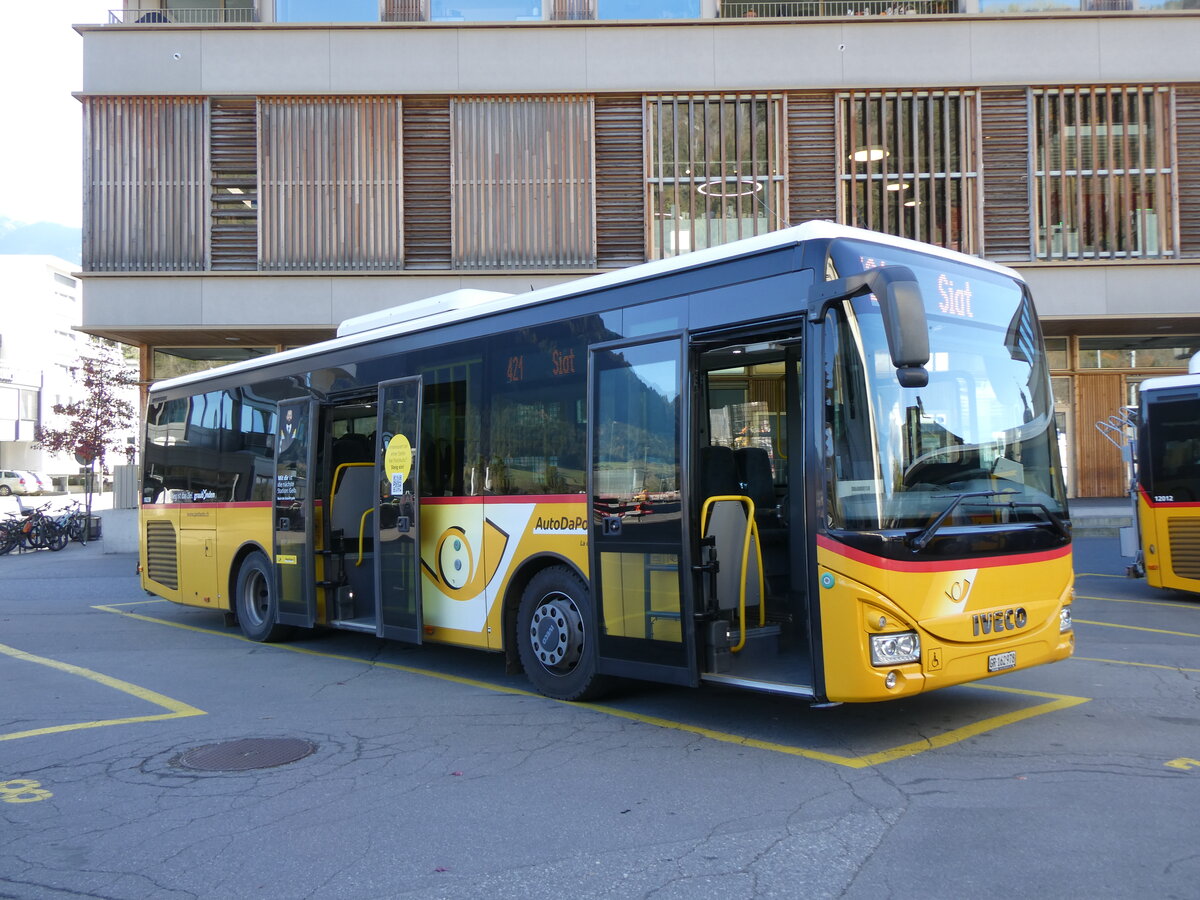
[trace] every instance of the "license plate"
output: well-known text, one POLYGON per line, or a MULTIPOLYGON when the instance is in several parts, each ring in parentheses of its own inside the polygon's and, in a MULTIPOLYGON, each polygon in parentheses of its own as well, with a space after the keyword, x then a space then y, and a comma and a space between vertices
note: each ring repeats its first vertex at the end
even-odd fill
POLYGON ((988 672, 998 672, 1016 667, 1016 655, 1015 651, 1009 651, 1007 652, 990 655, 988 659, 988 672))

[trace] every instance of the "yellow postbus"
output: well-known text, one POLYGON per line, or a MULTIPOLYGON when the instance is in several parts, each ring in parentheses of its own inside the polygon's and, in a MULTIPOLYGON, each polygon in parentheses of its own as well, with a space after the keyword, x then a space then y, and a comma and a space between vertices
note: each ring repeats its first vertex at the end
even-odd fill
POLYGON ((1200 593, 1200 353, 1191 359, 1189 374, 1146 379, 1139 387, 1139 404, 1136 414, 1136 503, 1139 547, 1132 573, 1144 575, 1151 586, 1200 593))
POLYGON ((171 601, 223 611, 253 641, 276 641, 317 626, 495 651, 549 697, 592 698, 615 676, 690 685, 709 682, 793 695, 821 704, 900 697, 1066 658, 1073 651, 1071 539, 1045 352, 1028 289, 1012 270, 947 250, 828 223, 809 223, 756 238, 517 295, 464 290, 345 322, 333 340, 155 384, 150 390, 143 455, 142 568, 144 588, 171 601))

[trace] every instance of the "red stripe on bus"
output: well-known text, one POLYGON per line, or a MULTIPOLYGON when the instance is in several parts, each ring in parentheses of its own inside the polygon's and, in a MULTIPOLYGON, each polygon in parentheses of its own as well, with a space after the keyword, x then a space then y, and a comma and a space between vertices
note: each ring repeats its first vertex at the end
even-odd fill
POLYGON ((1045 562, 1060 559, 1070 554, 1070 546, 1040 552, 996 557, 969 558, 946 561, 933 561, 927 562, 894 560, 867 553, 850 547, 824 535, 817 535, 817 543, 819 547, 856 562, 891 571, 915 573, 953 572, 966 568, 985 568, 1045 562))
POLYGON ((421 498, 421 505, 449 505, 485 503, 489 505, 500 504, 561 503, 585 503, 588 495, 582 494, 570 494, 568 495, 486 495, 459 497, 435 497, 421 498))
POLYGON ((228 502, 200 503, 143 504, 143 508, 148 510, 169 509, 215 509, 238 508, 242 509, 249 508, 271 508, 273 505, 272 501, 232 501, 228 502))

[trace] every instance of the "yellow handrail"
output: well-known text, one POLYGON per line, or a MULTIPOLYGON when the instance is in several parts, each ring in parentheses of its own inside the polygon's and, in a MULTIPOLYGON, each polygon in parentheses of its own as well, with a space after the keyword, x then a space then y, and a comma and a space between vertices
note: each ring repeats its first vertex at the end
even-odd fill
POLYGON ((371 507, 364 511, 360 519, 360 525, 358 539, 359 549, 356 563, 356 567, 362 564, 364 556, 364 539, 365 523, 367 516, 375 512, 375 508, 371 507))
MULTIPOLYGON (((701 535, 708 524, 708 516, 712 505, 719 501, 732 501, 742 503, 747 510, 748 522, 742 550, 742 572, 744 573, 749 561, 749 553, 752 536, 759 553, 757 569, 759 585, 759 627, 765 625, 765 586, 761 556, 761 545, 754 516, 755 508, 752 498, 739 495, 716 495, 706 499, 701 510, 701 535)), ((738 643, 730 649, 732 653, 740 652, 746 642, 746 615, 745 611, 746 591, 746 584, 744 576, 740 583, 738 609, 740 633, 738 643)))

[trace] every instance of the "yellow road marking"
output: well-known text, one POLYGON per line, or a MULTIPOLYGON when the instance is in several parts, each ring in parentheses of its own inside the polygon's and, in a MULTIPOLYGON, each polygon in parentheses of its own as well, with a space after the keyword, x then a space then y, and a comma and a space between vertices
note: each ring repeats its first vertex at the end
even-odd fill
POLYGON ((169 710, 167 713, 67 724, 4 734, 0 734, 0 741, 5 741, 75 730, 154 721, 202 715, 206 712, 156 692, 82 667, 34 655, 0 643, 0 653, 19 660, 36 663, 93 681, 169 710))
POLYGON ((1143 626, 1139 626, 1084 620, 1076 618, 1072 620, 1076 624, 1081 624, 1147 632, 1153 633, 1200 638, 1200 634, 1152 628, 1143 626))
POLYGON ((1200 768, 1200 760, 1188 758, 1178 758, 1164 763, 1165 766, 1187 771, 1193 768, 1200 768))
MULTIPOLYGON (((552 701, 658 727, 694 734, 708 739, 855 768, 866 768, 950 745, 986 732, 1030 718, 1088 702, 1090 698, 1056 694, 985 684, 972 684, 965 687, 1044 699, 1048 701, 1025 709, 987 718, 973 724, 950 730, 940 735, 874 753, 856 756, 845 756, 743 736, 594 703, 563 701, 552 701)), ((271 644, 274 649, 392 670, 507 694, 547 700, 551 699, 535 692, 430 670, 282 644, 271 644)), ((146 616, 117 609, 112 605, 97 605, 92 608, 139 620, 252 643, 244 636, 146 616)))
POLYGON ((1076 573, 1076 577, 1091 577, 1129 579, 1129 576, 1123 574, 1119 575, 1108 573, 1076 573))
POLYGON ((35 780, 25 779, 16 779, 0 782, 0 801, 13 804, 22 803, 38 802, 52 797, 53 793, 42 788, 41 783, 35 780))
POLYGON ((1162 606, 1175 609, 1187 609, 1200 611, 1200 605, 1181 601, 1177 602, 1141 600, 1135 599, 1115 598, 1084 595, 1076 595, 1076 599, 1098 600, 1111 602, 1162 606))
POLYGON ((1137 667, 1145 667, 1185 673, 1200 673, 1200 669, 1186 668, 1186 667, 1130 661, 1099 658, 1090 658, 1075 656, 1071 658, 1080 661, 1088 661, 1101 663, 1121 665, 1137 667))

